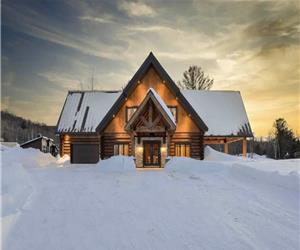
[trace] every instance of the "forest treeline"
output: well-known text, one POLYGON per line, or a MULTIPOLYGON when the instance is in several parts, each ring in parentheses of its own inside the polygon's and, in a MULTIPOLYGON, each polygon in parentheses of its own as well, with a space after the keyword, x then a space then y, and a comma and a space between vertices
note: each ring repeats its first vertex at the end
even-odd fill
POLYGON ((45 124, 31 121, 32 120, 22 118, 11 113, 7 111, 1 111, 1 140, 7 142, 17 142, 20 144, 27 141, 37 137, 38 135, 42 135, 54 139, 57 143, 57 139, 55 136, 55 126, 49 126, 45 124))

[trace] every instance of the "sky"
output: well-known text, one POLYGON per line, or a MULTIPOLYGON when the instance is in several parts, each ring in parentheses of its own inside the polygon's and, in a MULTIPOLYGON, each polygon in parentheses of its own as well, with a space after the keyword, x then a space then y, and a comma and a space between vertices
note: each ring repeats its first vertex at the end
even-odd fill
POLYGON ((151 50, 175 82, 182 79, 182 73, 191 65, 199 65, 214 81, 213 90, 237 90, 241 92, 252 128, 256 136, 266 136, 270 134, 274 120, 280 117, 285 118, 292 129, 300 135, 300 42, 299 2, 282 0, 270 1, 253 0, 249 1, 238 0, 170 1, 120 1, 116 0, 100 1, 56 0, 45 1, 22 0, 2 0, 1 38, 1 109, 10 111, 23 117, 50 125, 56 125, 60 113, 68 90, 81 89, 90 89, 93 77, 94 89, 107 90, 122 89, 131 78, 151 50))

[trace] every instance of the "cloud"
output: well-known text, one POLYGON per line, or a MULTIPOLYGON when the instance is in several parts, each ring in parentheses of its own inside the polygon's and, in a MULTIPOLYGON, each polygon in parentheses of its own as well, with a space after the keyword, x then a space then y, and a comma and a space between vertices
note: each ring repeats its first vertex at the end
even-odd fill
POLYGON ((175 31, 177 30, 167 26, 153 25, 146 25, 140 26, 142 25, 137 25, 135 26, 130 26, 126 28, 131 31, 142 32, 149 32, 166 31, 175 31))
POLYGON ((128 16, 143 17, 141 16, 151 17, 155 15, 156 15, 156 13, 154 9, 148 5, 144 4, 146 3, 139 2, 135 2, 121 1, 118 6, 120 10, 122 10, 126 12, 128 16))
POLYGON ((88 21, 93 22, 106 24, 104 23, 114 23, 114 21, 113 21, 111 16, 96 17, 94 16, 80 16, 79 19, 84 21, 88 21))
POLYGON ((25 7, 21 9, 15 8, 16 9, 5 6, 5 11, 6 15, 10 18, 10 22, 5 23, 11 28, 23 33, 27 34, 40 39, 74 49, 84 54, 92 56, 105 58, 118 60, 122 51, 122 47, 114 45, 110 43, 104 43, 93 36, 89 34, 82 33, 78 34, 65 29, 65 27, 53 24, 53 20, 49 20, 45 17, 36 11, 27 9, 25 7))

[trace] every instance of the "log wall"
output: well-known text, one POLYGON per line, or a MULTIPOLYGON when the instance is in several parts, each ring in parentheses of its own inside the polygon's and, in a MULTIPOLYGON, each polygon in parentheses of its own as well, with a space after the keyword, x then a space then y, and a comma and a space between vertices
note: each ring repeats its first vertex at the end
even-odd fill
POLYGON ((191 153, 191 157, 197 159, 203 159, 204 157, 203 137, 203 133, 199 132, 200 133, 176 133, 170 137, 170 146, 169 150, 170 156, 175 156, 175 144, 178 143, 189 143, 190 145, 191 153))

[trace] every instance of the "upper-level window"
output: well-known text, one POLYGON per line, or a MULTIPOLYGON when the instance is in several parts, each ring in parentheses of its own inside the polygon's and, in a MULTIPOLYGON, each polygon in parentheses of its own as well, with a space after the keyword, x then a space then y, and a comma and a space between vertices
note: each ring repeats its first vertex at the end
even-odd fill
POLYGON ((128 122, 134 113, 137 109, 137 106, 132 106, 134 107, 126 107, 126 122, 128 122))
POLYGON ((168 107, 170 110, 175 119, 176 123, 177 121, 177 107, 175 106, 168 106, 168 107))

